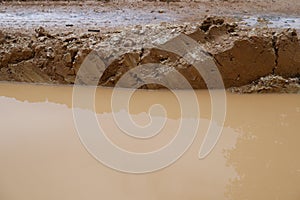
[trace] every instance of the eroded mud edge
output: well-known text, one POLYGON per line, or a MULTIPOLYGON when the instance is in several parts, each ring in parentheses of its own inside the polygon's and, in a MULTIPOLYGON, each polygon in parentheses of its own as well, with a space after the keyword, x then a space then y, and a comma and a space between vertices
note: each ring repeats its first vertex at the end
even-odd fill
MULTIPOLYGON (((222 76, 225 87, 232 91, 241 93, 250 92, 299 92, 300 84, 299 80, 300 74, 300 43, 297 31, 292 29, 277 29, 240 27, 234 22, 229 19, 210 17, 198 23, 186 23, 176 24, 162 23, 158 25, 140 25, 96 32, 77 33, 72 31, 49 32, 41 27, 36 29, 33 34, 24 33, 6 30, 0 31, 0 81, 7 81, 54 84, 74 84, 76 74, 87 55, 95 49, 99 58, 107 64, 106 70, 100 80, 98 85, 113 87, 126 72, 138 66, 149 63, 159 63, 160 67, 153 70, 142 71, 138 76, 131 77, 126 87, 133 87, 146 76, 159 79, 166 77, 174 70, 179 71, 189 82, 194 89, 203 89, 207 87, 203 79, 191 63, 177 54, 157 48, 157 46, 167 43, 171 43, 178 35, 183 34, 196 41, 205 52, 212 57, 222 76)), ((146 84, 141 88, 150 89, 164 88, 157 84, 146 84)), ((173 87, 177 87, 175 79, 173 87)))

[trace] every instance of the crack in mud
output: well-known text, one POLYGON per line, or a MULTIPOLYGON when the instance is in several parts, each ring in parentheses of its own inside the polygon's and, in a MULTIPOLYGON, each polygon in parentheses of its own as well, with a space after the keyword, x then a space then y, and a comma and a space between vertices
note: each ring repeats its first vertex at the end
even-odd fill
POLYGON ((275 74, 275 71, 278 65, 279 53, 278 55, 279 49, 278 45, 277 47, 277 43, 278 37, 276 36, 276 32, 273 32, 272 35, 273 35, 272 39, 272 43, 275 55, 275 65, 272 71, 272 74, 275 74))

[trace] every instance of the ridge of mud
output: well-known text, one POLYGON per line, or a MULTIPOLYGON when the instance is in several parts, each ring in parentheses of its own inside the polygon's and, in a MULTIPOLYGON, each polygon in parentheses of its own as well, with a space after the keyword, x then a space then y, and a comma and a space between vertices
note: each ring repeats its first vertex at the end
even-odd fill
MULTIPOLYGON (((269 75, 280 76, 287 78, 300 77, 300 42, 296 31, 292 29, 273 30, 265 28, 249 28, 239 27, 235 22, 229 22, 222 18, 208 17, 201 23, 191 23, 173 24, 163 23, 156 25, 139 25, 127 27, 113 31, 103 31, 99 33, 88 33, 76 34, 72 32, 51 33, 41 27, 35 30, 35 35, 25 34, 18 32, 0 31, 0 81, 11 81, 37 83, 64 84, 73 84, 77 73, 86 56, 95 49, 99 56, 107 65, 105 72, 99 81, 99 85, 112 87, 127 71, 143 64, 152 63, 160 63, 161 69, 150 71, 141 72, 140 77, 132 77, 132 85, 142 77, 150 75, 159 78, 165 78, 171 70, 177 70, 188 80, 194 89, 201 89, 206 88, 206 84, 196 69, 185 59, 171 52, 162 50, 156 47, 170 41, 182 34, 188 36, 194 40, 212 57, 222 76, 226 88, 239 87, 254 83, 261 78, 269 75)), ((163 88, 163 86, 155 84, 148 84, 141 88, 155 89, 163 88)))
POLYGON ((300 91, 300 79, 298 78, 284 78, 280 76, 276 75, 269 75, 265 77, 264 77, 252 82, 253 83, 244 86, 238 87, 234 87, 227 89, 230 91, 234 93, 299 93, 300 91))

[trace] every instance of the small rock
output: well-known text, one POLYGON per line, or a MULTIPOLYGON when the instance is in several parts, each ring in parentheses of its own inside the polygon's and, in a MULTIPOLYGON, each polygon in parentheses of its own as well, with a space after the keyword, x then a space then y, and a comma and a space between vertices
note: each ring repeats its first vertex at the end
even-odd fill
POLYGON ((70 35, 69 35, 62 41, 67 42, 69 42, 78 40, 78 37, 76 35, 72 34, 70 35))
POLYGON ((70 64, 72 61, 72 57, 70 53, 66 53, 63 57, 64 62, 68 64, 70 64))
POLYGON ((139 34, 140 30, 138 29, 134 28, 130 31, 132 31, 132 33, 137 34, 139 34))
POLYGON ((162 22, 161 21, 160 26, 165 26, 163 27, 167 26, 167 22, 162 22))
POLYGON ((294 29, 288 29, 287 31, 289 36, 290 35, 292 37, 298 38, 297 37, 297 31, 294 29))
POLYGON ((79 37, 82 39, 85 39, 90 37, 90 34, 86 33, 82 33, 82 35, 81 33, 79 37))
POLYGON ((53 59, 55 56, 55 54, 52 48, 53 47, 47 47, 46 50, 46 54, 47 58, 53 59))
POLYGON ((117 36, 113 36, 110 40, 110 43, 113 44, 118 44, 120 42, 121 38, 117 36))
POLYGON ((98 44, 97 47, 102 48, 110 46, 111 45, 107 42, 102 42, 98 44))
POLYGON ((131 31, 133 32, 131 33, 138 34, 139 34, 142 29, 142 26, 140 25, 136 25, 131 31))
POLYGON ((132 40, 129 39, 124 42, 124 47, 131 47, 135 45, 135 42, 132 40))
POLYGON ((38 37, 38 41, 40 42, 44 42, 47 38, 46 36, 41 36, 43 37, 38 37))
POLYGON ((75 45, 74 47, 70 47, 68 50, 70 53, 72 58, 74 58, 78 52, 78 49, 75 45))
POLYGON ((49 37, 53 37, 42 27, 37 28, 39 29, 35 29, 36 35, 38 37, 46 36, 49 37))

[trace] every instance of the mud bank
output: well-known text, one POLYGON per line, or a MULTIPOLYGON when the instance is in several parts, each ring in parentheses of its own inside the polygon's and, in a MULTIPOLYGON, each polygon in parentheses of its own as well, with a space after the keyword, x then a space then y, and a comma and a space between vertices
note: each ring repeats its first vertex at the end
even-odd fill
MULTIPOLYGON (((178 37, 184 35, 196 42, 204 53, 211 58, 220 72, 226 88, 239 87, 249 84, 254 84, 262 77, 273 75, 288 79, 293 78, 293 83, 299 91, 300 60, 300 43, 297 31, 292 29, 281 29, 255 28, 240 27, 237 23, 221 18, 209 17, 198 23, 185 23, 173 24, 164 22, 154 25, 138 25, 99 31, 101 32, 86 32, 78 33, 66 30, 62 32, 48 31, 41 27, 36 29, 34 34, 5 30, 0 32, 0 81, 10 81, 36 83, 63 84, 74 84, 77 73, 88 54, 96 51, 96 57, 106 63, 106 68, 100 80, 98 85, 113 87, 124 74, 135 67, 149 63, 159 63, 159 68, 152 70, 141 71, 138 76, 131 77, 129 87, 134 86, 145 77, 149 76, 153 78, 162 79, 175 70, 179 71, 189 82, 194 89, 200 89, 207 88, 205 81, 189 60, 175 53, 159 48, 163 46, 171 46, 176 49, 184 48, 178 41, 178 37)), ((153 89, 163 88, 157 84, 146 84, 142 88, 153 89)), ((216 71, 210 70, 208 76, 213 77, 216 71)), ((185 49, 186 53, 192 49, 185 49)), ((174 83, 174 88, 178 87, 174 83)))

